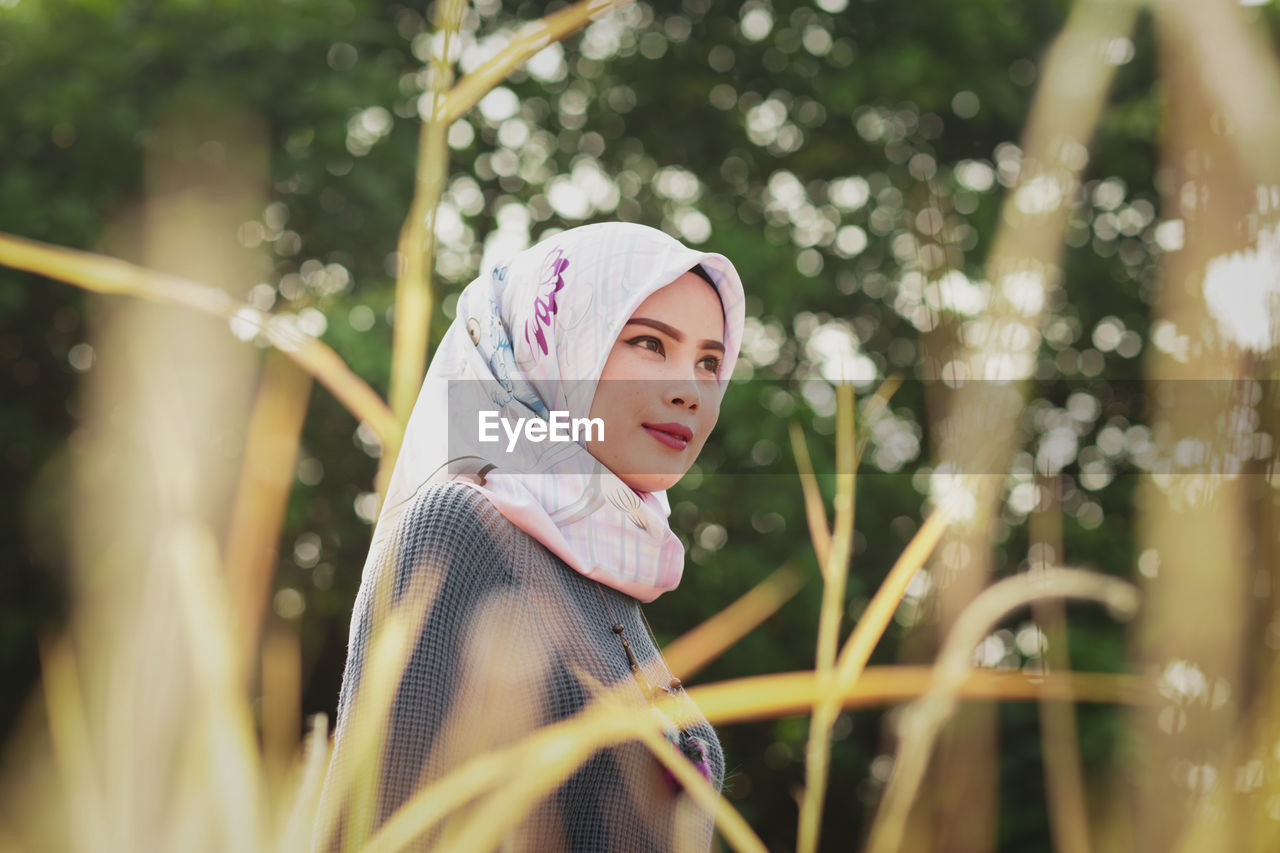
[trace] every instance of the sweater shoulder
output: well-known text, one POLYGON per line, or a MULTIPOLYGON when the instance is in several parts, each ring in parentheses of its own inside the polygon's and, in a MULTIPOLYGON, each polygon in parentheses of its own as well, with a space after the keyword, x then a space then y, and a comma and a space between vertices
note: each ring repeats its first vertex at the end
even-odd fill
POLYGON ((400 523, 400 538, 402 545, 429 550, 445 549, 465 553, 494 550, 508 552, 516 529, 483 494, 458 481, 425 485, 411 500, 400 523))

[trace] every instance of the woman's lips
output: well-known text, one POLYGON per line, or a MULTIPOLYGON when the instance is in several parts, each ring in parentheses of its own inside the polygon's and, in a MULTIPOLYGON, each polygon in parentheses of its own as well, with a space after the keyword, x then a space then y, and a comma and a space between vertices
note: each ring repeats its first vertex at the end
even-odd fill
POLYGON ((652 426, 646 424, 641 426, 656 439, 669 447, 679 450, 683 450, 688 445, 688 440, 652 426))

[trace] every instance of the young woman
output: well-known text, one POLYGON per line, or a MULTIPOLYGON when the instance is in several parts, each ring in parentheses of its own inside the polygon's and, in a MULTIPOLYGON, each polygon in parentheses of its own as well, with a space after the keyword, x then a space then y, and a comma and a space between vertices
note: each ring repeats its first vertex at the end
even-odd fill
MULTIPOLYGON (((351 790, 372 785, 375 829, 418 790, 479 754, 578 713, 598 687, 622 684, 634 701, 643 704, 659 689, 679 696, 682 689, 662 660, 638 605, 678 586, 684 549, 666 521, 670 511, 665 493, 692 465, 714 425, 741 343, 745 307, 740 277, 726 257, 691 250, 656 229, 610 222, 564 231, 482 274, 459 295, 455 319, 433 357, 388 490, 356 600, 325 800, 341 797, 337 834, 316 839, 321 846, 340 844, 351 790), (360 691, 373 635, 396 607, 422 625, 385 714, 376 721, 382 765, 377 777, 354 770, 351 722, 376 704, 360 691), (329 790, 345 775, 353 786, 345 792, 329 790)), ((629 743, 599 751, 530 813, 508 838, 510 850, 708 850, 712 818, 695 807, 646 746, 629 743)), ((716 734, 699 714, 665 731, 672 746, 719 789, 725 766, 716 734)), ((418 840, 419 849, 448 849, 468 815, 464 813, 418 840)), ((510 775, 540 772, 534 765, 507 768, 510 775)))

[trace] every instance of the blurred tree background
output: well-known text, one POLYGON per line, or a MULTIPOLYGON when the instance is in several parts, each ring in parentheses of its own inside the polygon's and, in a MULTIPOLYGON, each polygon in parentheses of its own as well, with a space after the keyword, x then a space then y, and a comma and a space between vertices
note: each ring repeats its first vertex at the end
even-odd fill
MULTIPOLYGON (((798 0, 657 0, 622 7, 540 53, 448 131, 452 162, 439 217, 432 344, 448 325, 457 293, 484 265, 557 229, 610 218, 647 223, 735 261, 750 299, 742 372, 697 468, 671 492, 672 525, 689 546, 684 584, 647 609, 663 643, 713 614, 787 560, 800 562, 816 580, 699 677, 701 681, 812 667, 820 591, 786 424, 804 424, 827 497, 833 492, 835 399, 830 383, 849 370, 864 393, 893 373, 907 380, 870 432, 858 486, 857 533, 846 615, 854 620, 918 525, 930 481, 929 400, 919 379, 936 379, 955 319, 980 315, 990 294, 981 269, 1021 156, 1018 144, 1046 48, 1065 23, 1067 2, 798 0)), ((177 114, 192 132, 177 156, 216 166, 225 153, 198 119, 203 103, 229 104, 261 124, 269 157, 269 197, 238 227, 236 241, 270 260, 235 293, 258 308, 292 313, 386 396, 398 232, 412 196, 425 63, 433 47, 429 6, 376 0, 0 0, 0 232, 122 255, 110 240, 111 223, 128 217, 144 191, 146 157, 172 137, 155 132, 177 114)), ((1178 223, 1159 218, 1161 106, 1151 21, 1143 16, 1131 37, 1115 39, 1103 59, 1118 70, 1068 222, 1062 286, 1052 292, 1026 425, 1028 438, 1008 477, 996 574, 1026 568, 1036 474, 1058 478, 1068 562, 1131 578, 1141 565, 1132 524, 1134 483, 1151 440, 1139 380, 1145 350, 1178 346, 1150 322, 1161 252, 1180 246, 1178 223)), ((63 512, 69 460, 76 452, 80 381, 95 368, 89 332, 104 301, 68 286, 0 267, 0 538, 7 556, 0 582, 0 739, 34 709, 38 635, 63 623, 68 579, 63 512)), ((377 438, 320 388, 311 397, 274 580, 270 619, 295 627, 303 643, 303 713, 335 712, 350 614, 376 505, 377 438)), ((808 718, 724 727, 728 795, 772 850, 792 850, 808 718)), ((862 837, 885 779, 889 743, 883 711, 861 711, 837 721, 823 849, 849 849, 862 837)), ((999 851, 1050 848, 1036 705, 1007 704, 999 708, 999 851)), ((494 53, 516 26, 561 6, 481 0, 465 12, 458 70, 469 72, 494 53)), ((1069 654, 1075 670, 1123 671, 1125 630, 1090 608, 1070 609, 1069 654)), ((1078 730, 1086 780, 1101 779, 1116 768, 1118 709, 1081 705, 1078 730)), ((908 638, 927 634, 932 617, 925 584, 914 586, 872 663, 930 660, 908 638)), ((1045 650, 1038 628, 1023 614, 979 650, 984 667, 1036 669, 1045 650)), ((1279 20, 1274 2, 1247 12, 1273 34, 1279 20)), ((229 438, 227 465, 239 466, 237 442, 229 438)))

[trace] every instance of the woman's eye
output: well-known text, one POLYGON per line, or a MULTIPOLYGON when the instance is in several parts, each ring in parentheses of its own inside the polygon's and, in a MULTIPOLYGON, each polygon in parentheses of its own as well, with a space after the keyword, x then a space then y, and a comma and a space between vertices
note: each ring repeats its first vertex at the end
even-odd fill
POLYGON ((638 345, 653 352, 663 352, 662 342, 653 337, 647 336, 632 339, 630 343, 634 345, 638 345), (655 345, 653 347, 648 347, 649 342, 655 345))
MULTIPOLYGON (((665 354, 663 343, 657 338, 650 336, 632 338, 628 343, 659 354, 665 354)), ((706 356, 697 363, 705 369, 717 374, 721 364, 721 359, 714 356, 706 356)))

